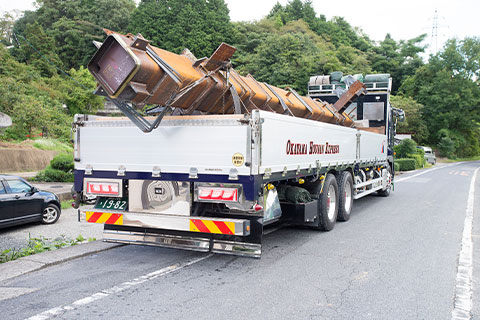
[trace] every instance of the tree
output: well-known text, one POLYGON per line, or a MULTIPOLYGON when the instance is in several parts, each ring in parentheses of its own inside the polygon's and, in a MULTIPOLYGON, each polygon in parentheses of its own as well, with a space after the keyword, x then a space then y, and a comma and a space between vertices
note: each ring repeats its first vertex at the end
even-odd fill
POLYGON ((393 107, 398 108, 404 110, 406 116, 405 121, 397 123, 397 127, 396 129, 397 133, 413 133, 413 138, 417 143, 422 144, 427 143, 429 133, 428 128, 425 122, 422 117, 422 111, 424 106, 413 99, 413 98, 400 95, 393 95, 389 98, 393 107))
POLYGON ((411 139, 405 139, 400 142, 400 144, 395 147, 396 157, 399 158, 408 158, 410 154, 411 155, 416 153, 416 142, 411 139))
POLYGON ((5 12, 0 18, 0 44, 7 45, 11 45, 13 36, 12 32, 13 30, 14 21, 14 17, 11 13, 7 12, 5 12))
POLYGON ((409 76, 413 75, 418 68, 423 65, 423 61, 419 54, 423 52, 425 48, 419 44, 424 40, 426 35, 421 35, 415 38, 404 41, 403 40, 398 42, 393 39, 390 34, 387 34, 384 40, 380 42, 379 46, 374 47, 372 53, 369 58, 371 65, 373 71, 381 73, 387 73, 391 74, 393 80, 392 91, 395 95, 405 78, 409 76))
MULTIPOLYGON (((135 9, 135 4, 133 0, 37 0, 38 10, 34 11, 26 11, 23 17, 15 22, 13 31, 17 34, 25 37, 26 28, 28 24, 37 23, 43 28, 48 35, 52 35, 55 40, 55 44, 58 51, 64 67, 68 69, 86 65, 96 49, 92 44, 92 40, 101 41, 105 38, 103 28, 111 29, 117 31, 122 32, 126 31, 131 12, 135 9)), ((12 52, 19 62, 23 59, 21 55, 18 51, 14 50, 12 52)))
POLYGON ((133 33, 140 33, 154 44, 165 50, 180 53, 184 48, 188 48, 196 57, 210 56, 221 42, 230 42, 232 29, 230 21, 228 8, 223 0, 142 0, 138 7, 132 15, 129 25, 129 31, 133 33))
POLYGON ((253 52, 245 53, 240 51, 240 54, 245 54, 242 65, 237 69, 243 73, 251 73, 257 80, 266 82, 270 84, 282 87, 289 86, 296 90, 302 94, 306 94, 307 84, 310 76, 316 74, 325 74, 340 68, 341 64, 333 51, 333 47, 309 29, 308 25, 303 20, 290 22, 281 28, 275 31, 256 34, 262 39, 254 48, 253 52))
POLYGON ((93 111, 102 104, 103 99, 92 94, 96 82, 86 69, 70 70, 73 79, 66 79, 58 75, 46 77, 41 77, 41 70, 37 70, 38 65, 17 62, 8 52, 4 46, 0 44, 0 111, 11 116, 13 125, 5 130, 5 136, 10 139, 23 140, 26 136, 41 132, 43 128, 47 129, 50 136, 65 141, 69 141, 72 117, 74 113, 93 111))
POLYGON ((104 98, 93 94, 93 92, 96 88, 96 81, 87 69, 81 66, 78 70, 72 68, 69 72, 70 78, 61 77, 57 77, 48 81, 55 88, 62 93, 60 99, 66 106, 69 114, 72 116, 76 114, 88 114, 95 113, 103 104, 104 98))
POLYGON ((61 68, 62 64, 56 52, 55 42, 53 38, 49 36, 37 22, 26 24, 24 36, 18 35, 20 44, 17 48, 18 51, 27 64, 31 64, 39 71, 42 76, 49 77, 57 74, 57 68, 61 68))
POLYGON ((480 88, 478 84, 478 80, 474 75, 478 72, 474 50, 469 49, 479 44, 479 38, 468 38, 461 41, 453 40, 448 41, 443 50, 436 55, 430 57, 429 63, 417 69, 414 75, 407 78, 400 89, 404 94, 415 98, 415 100, 424 105, 422 116, 429 129, 429 135, 428 139, 432 144, 443 143, 450 142, 444 138, 449 138, 454 142, 456 155, 461 157, 472 156, 480 154, 480 129, 479 125, 480 119, 480 88))

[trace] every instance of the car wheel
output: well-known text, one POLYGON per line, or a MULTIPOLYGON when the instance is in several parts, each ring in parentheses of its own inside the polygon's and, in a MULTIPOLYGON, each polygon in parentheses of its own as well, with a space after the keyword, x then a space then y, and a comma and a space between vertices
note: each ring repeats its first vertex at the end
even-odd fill
POLYGON ((43 212, 42 221, 43 224, 52 224, 58 221, 58 220, 60 216, 60 211, 59 207, 52 203, 47 205, 43 212))
POLYGON ((345 171, 340 173, 338 177, 339 199, 338 213, 337 220, 340 221, 347 221, 350 219, 350 215, 352 210, 353 202, 353 181, 352 176, 349 171, 345 171))

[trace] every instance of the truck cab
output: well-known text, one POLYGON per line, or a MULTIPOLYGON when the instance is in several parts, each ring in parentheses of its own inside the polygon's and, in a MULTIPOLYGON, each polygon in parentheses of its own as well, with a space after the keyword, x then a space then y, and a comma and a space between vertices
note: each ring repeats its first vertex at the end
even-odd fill
POLYGON ((360 130, 372 132, 388 136, 387 153, 387 158, 393 174, 393 151, 395 131, 394 115, 404 117, 403 111, 392 107, 390 103, 390 94, 392 86, 392 79, 389 74, 368 74, 364 76, 360 74, 352 76, 345 76, 340 72, 332 72, 331 75, 327 75, 311 76, 308 87, 308 96, 313 99, 318 99, 333 104, 338 100, 341 95, 354 81, 358 80, 364 83, 366 90, 363 95, 361 95, 344 111, 355 121, 355 127, 360 130))

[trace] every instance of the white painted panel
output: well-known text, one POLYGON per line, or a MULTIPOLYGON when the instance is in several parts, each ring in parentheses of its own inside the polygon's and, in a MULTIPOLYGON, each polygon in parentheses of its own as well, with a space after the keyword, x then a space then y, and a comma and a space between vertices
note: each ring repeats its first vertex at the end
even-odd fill
POLYGON ((387 151, 388 145, 387 136, 362 130, 359 131, 361 135, 360 140, 360 161, 368 161, 377 159, 385 160, 387 157, 387 151))
POLYGON ((127 171, 136 171, 151 172, 154 166, 158 166, 162 172, 177 173, 188 173, 191 167, 197 167, 198 173, 217 174, 228 174, 231 168, 237 169, 240 175, 250 175, 250 168, 244 164, 240 167, 233 166, 232 156, 238 152, 247 157, 247 135, 250 126, 236 124, 228 125, 205 125, 200 119, 196 126, 191 123, 168 125, 168 121, 150 133, 144 133, 132 124, 127 125, 123 122, 116 125, 98 122, 80 128, 80 163, 76 163, 76 169, 84 169, 86 165, 91 165, 94 170, 117 170, 119 166, 124 165, 127 171))
POLYGON ((283 171, 285 166, 290 170, 296 170, 299 165, 301 169, 307 168, 311 165, 315 169, 317 159, 322 166, 334 165, 338 163, 354 163, 356 159, 356 129, 321 122, 286 116, 265 112, 260 112, 260 115, 263 120, 261 134, 261 161, 260 172, 264 173, 265 169, 269 168, 274 172, 283 171), (291 154, 290 150, 287 151, 287 145, 288 141, 295 144, 304 144, 306 149, 306 154, 291 154), (312 153, 311 144, 323 146, 323 151, 318 154, 312 153), (338 146, 338 153, 327 153, 327 144, 330 146, 338 146))

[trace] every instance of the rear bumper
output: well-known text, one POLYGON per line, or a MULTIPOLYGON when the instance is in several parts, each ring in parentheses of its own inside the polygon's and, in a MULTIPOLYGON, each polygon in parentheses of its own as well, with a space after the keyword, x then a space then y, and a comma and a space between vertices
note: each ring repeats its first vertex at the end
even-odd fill
POLYGON ((261 255, 261 244, 213 239, 206 237, 199 237, 179 236, 167 234, 142 232, 137 232, 117 230, 104 230, 104 241, 109 242, 131 244, 155 246, 174 248, 205 252, 210 252, 246 256, 259 258, 261 255))
POLYGON ((260 232, 260 237, 251 234, 251 220, 245 219, 199 217, 181 216, 151 213, 122 212, 90 209, 79 210, 79 221, 94 223, 101 223, 105 225, 104 234, 104 241, 109 242, 167 247, 206 252, 222 253, 255 257, 260 257, 261 253, 261 229, 255 228, 254 233, 260 232), (259 240, 251 241, 253 237, 259 240))

